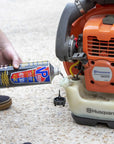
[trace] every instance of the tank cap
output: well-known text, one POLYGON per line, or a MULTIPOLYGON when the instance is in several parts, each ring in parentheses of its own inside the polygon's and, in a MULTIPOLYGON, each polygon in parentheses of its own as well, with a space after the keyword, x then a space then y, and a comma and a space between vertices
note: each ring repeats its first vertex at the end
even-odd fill
POLYGON ((55 98, 54 99, 54 103, 55 107, 57 105, 63 105, 64 108, 66 101, 67 100, 63 97, 61 97, 60 93, 60 89, 59 92, 59 96, 55 98))

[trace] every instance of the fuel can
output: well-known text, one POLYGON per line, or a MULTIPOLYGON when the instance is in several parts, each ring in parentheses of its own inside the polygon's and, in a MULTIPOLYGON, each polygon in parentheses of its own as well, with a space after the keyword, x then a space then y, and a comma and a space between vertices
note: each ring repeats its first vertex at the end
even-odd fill
POLYGON ((10 87, 23 86, 27 85, 44 84, 49 84, 51 83, 53 78, 55 77, 53 76, 60 74, 60 71, 56 68, 55 68, 47 61, 40 61, 36 62, 32 62, 24 63, 20 64, 19 69, 14 69, 13 66, 8 66, 2 67, 1 65, 0 70, 0 88, 10 87))

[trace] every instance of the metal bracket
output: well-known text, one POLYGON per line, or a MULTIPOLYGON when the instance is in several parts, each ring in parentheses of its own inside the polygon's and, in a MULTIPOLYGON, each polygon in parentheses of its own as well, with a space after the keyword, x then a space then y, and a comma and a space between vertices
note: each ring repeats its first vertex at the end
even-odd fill
POLYGON ((72 60, 75 60, 73 61, 78 60, 84 64, 88 63, 87 62, 87 57, 85 53, 83 52, 79 53, 74 53, 73 57, 72 55, 72 60))

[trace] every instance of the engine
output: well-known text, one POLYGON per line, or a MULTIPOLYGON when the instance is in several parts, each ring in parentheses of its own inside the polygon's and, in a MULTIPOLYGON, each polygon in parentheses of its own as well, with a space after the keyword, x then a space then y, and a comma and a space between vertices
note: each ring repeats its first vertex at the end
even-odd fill
POLYGON ((76 0, 74 1, 76 2, 67 4, 62 14, 58 28, 56 40, 56 55, 59 59, 59 60, 63 61, 65 69, 67 74, 72 76, 77 75, 76 79, 78 79, 78 75, 84 75, 85 81, 85 83, 87 90, 92 91, 106 93, 114 93, 114 0, 76 0))
POLYGON ((86 87, 89 91, 103 92, 108 93, 114 93, 114 24, 113 26, 114 20, 114 16, 112 15, 98 15, 92 17, 86 22, 83 33, 83 51, 87 56, 88 61, 86 65, 84 67, 84 72, 86 87))

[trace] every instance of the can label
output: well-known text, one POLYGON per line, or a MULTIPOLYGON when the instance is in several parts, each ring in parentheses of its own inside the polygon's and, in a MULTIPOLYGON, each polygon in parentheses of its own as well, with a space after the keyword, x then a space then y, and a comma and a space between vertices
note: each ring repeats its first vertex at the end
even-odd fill
POLYGON ((43 66, 43 67, 41 66, 36 67, 38 68, 21 71, 19 71, 17 72, 11 73, 10 79, 13 84, 19 84, 34 83, 49 83, 50 81, 50 70, 49 66, 43 66))

